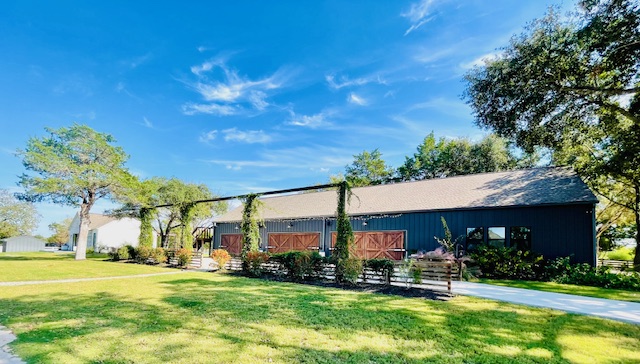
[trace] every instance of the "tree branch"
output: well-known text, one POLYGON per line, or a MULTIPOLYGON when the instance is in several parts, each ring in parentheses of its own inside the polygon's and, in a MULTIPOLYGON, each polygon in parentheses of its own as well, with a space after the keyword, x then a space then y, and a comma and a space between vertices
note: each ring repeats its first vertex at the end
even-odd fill
POLYGON ((634 94, 640 92, 640 87, 636 87, 624 89, 616 88, 606 88, 590 86, 568 86, 557 84, 559 88, 566 90, 583 95, 590 95, 594 92, 600 92, 610 96, 618 96, 630 94, 634 94))
POLYGON ((614 204, 628 209, 632 211, 634 211, 634 207, 617 201, 615 200, 610 196, 609 196, 601 191, 596 187, 595 186, 591 186, 592 189, 598 194, 614 204))
POLYGON ((631 120, 636 124, 640 124, 640 119, 635 115, 628 110, 625 109, 615 104, 605 102, 597 100, 593 101, 590 101, 595 104, 603 107, 610 108, 621 114, 631 120))

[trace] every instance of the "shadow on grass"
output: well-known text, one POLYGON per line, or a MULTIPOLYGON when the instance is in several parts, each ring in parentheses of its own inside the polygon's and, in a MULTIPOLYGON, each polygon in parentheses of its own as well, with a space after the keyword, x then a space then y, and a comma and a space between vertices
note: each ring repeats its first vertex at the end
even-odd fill
MULTIPOLYGON (((607 320, 596 320, 586 317, 554 311, 535 309, 519 309, 515 306, 482 300, 487 307, 473 309, 461 304, 414 299, 407 306, 405 298, 375 294, 361 294, 293 284, 277 284, 245 278, 223 284, 203 279, 181 279, 168 282, 179 293, 164 300, 179 307, 201 307, 212 301, 234 303, 218 306, 216 314, 219 319, 240 320, 248 325, 261 324, 267 327, 273 322, 284 322, 295 330, 306 329, 330 333, 340 340, 348 341, 354 335, 381 335, 408 342, 433 344, 433 351, 426 355, 424 350, 413 348, 416 363, 426 360, 437 362, 475 361, 488 362, 565 362, 562 346, 558 344, 560 335, 573 333, 597 337, 619 333, 630 326, 607 320)), ((414 362, 408 353, 413 350, 409 347, 396 352, 386 353, 384 347, 374 351, 322 350, 308 348, 289 354, 292 361, 331 362, 340 361, 363 362, 414 362)), ((640 328, 634 327, 631 337, 640 338, 640 328)), ((251 337, 268 337, 267 330, 251 337)))
POLYGON ((532 363, 566 362, 566 351, 559 343, 559 335, 576 332, 595 338, 607 338, 625 331, 628 340, 640 339, 640 328, 619 323, 542 310, 528 310, 488 301, 473 305, 466 301, 441 302, 374 294, 368 294, 234 277, 218 277, 214 280, 194 278, 168 278, 153 284, 162 287, 160 302, 126 299, 111 292, 35 295, 0 300, 0 322, 15 329, 18 339, 17 345, 29 362, 55 363, 70 354, 81 362, 107 363, 140 362, 243 362, 268 361, 298 363, 374 362, 379 363, 453 363, 474 362, 497 363, 505 362, 532 363))

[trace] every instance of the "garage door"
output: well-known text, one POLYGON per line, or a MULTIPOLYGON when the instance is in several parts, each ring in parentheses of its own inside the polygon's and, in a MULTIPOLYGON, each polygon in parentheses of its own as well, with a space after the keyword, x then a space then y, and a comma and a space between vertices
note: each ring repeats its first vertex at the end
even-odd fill
POLYGON ((242 246, 242 234, 221 234, 221 241, 220 248, 227 250, 231 255, 238 256, 241 254, 242 246))
MULTIPOLYGON (((403 260, 405 251, 404 246, 404 231, 381 231, 377 232, 354 232, 355 252, 357 257, 365 259, 377 259, 386 258, 394 260, 403 260)), ((334 231, 332 234, 332 249, 335 245, 337 235, 334 231)))
POLYGON ((319 250, 320 233, 270 233, 268 240, 269 241, 268 250, 271 253, 280 253, 290 251, 319 250))

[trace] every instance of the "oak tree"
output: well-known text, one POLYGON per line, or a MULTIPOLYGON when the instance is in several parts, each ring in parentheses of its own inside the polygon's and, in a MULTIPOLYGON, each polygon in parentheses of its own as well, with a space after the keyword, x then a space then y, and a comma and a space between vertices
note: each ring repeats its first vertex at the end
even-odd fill
MULTIPOLYGON (((634 0, 583 0, 575 14, 563 18, 553 9, 542 19, 533 21, 522 34, 513 37, 500 56, 465 75, 467 85, 465 96, 475 115, 477 124, 490 129, 529 151, 539 146, 553 150, 555 163, 572 165, 585 181, 598 193, 614 203, 631 211, 635 216, 636 226, 640 225, 640 35, 640 5, 634 0), (618 189, 612 185, 623 186, 626 193, 607 194, 618 189)), ((636 254, 634 262, 640 267, 640 254, 636 254)), ((640 243, 640 232, 636 231, 636 240, 640 243)))
POLYGON ((99 199, 107 198, 119 190, 127 187, 133 178, 124 165, 128 158, 122 148, 114 145, 115 140, 111 135, 97 132, 86 125, 74 125, 57 129, 45 128, 49 135, 42 137, 32 137, 28 141, 25 149, 17 152, 27 172, 19 176, 19 184, 26 190, 18 197, 29 202, 50 201, 57 204, 79 207, 80 226, 75 259, 80 260, 86 259, 86 251, 91 209, 99 199))

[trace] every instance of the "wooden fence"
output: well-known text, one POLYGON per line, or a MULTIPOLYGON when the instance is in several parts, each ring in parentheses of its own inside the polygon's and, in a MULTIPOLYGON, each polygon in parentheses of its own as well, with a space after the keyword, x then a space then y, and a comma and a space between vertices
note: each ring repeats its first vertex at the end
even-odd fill
MULTIPOLYGON (((424 286, 431 289, 446 290, 450 293, 452 292, 452 280, 458 280, 460 277, 460 271, 457 264, 447 261, 414 261, 414 264, 420 268, 421 272, 421 283, 414 282, 413 274, 408 272, 404 262, 396 262, 394 268, 393 273, 387 276, 369 269, 364 269, 362 274, 358 277, 358 282, 374 284, 386 284, 411 286, 415 285, 424 286)), ((261 265, 265 272, 278 275, 286 275, 287 271, 279 262, 268 262, 261 265)), ((335 264, 323 263, 321 269, 317 277, 331 280, 335 279, 335 264)), ((225 265, 225 269, 232 270, 242 270, 242 263, 241 259, 234 257, 230 262, 225 265)))
POLYGON ((633 261, 616 260, 598 259, 598 266, 605 266, 610 267, 614 270, 620 271, 633 269, 633 261))
MULTIPOLYGON (((188 264, 188 268, 201 268, 203 256, 202 252, 193 251, 191 257, 190 261, 188 264)), ((178 266, 178 260, 176 256, 176 250, 164 250, 167 257, 167 262, 169 265, 178 266)))

